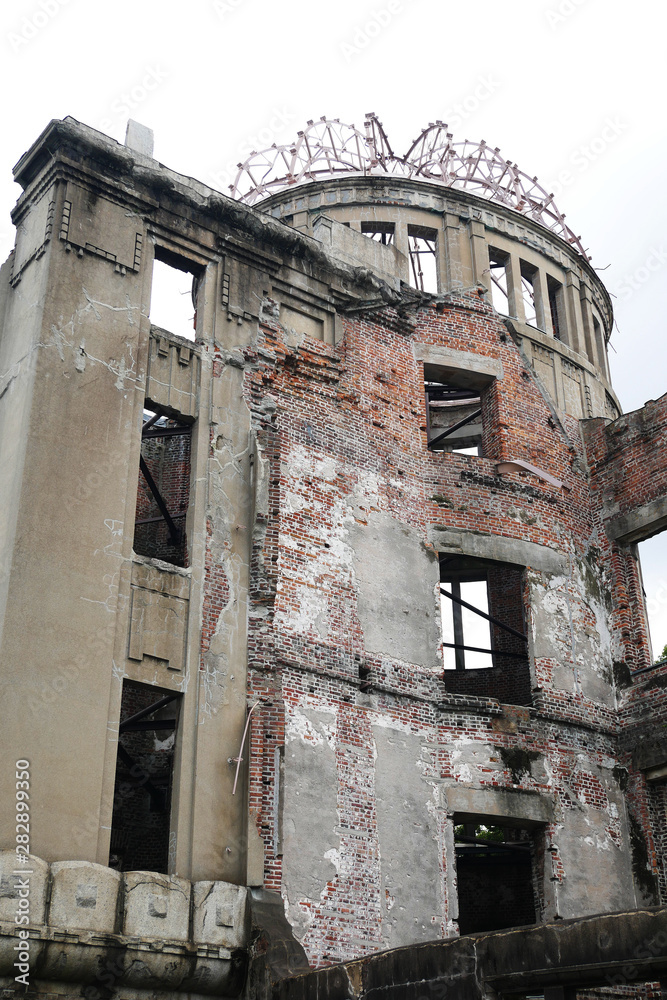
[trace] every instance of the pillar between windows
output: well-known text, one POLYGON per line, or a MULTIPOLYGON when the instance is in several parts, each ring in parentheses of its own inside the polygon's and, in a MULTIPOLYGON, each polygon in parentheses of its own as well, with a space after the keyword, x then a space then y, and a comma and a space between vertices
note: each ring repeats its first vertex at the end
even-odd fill
POLYGON ((401 275, 402 280, 409 282, 409 264, 410 260, 409 245, 408 228, 407 221, 402 218, 397 218, 395 225, 394 239, 397 250, 404 256, 406 262, 405 267, 405 274, 401 275))
POLYGON ((579 289, 583 333, 585 340, 586 354, 590 362, 598 369, 602 368, 598 358, 596 349, 594 331, 591 290, 586 284, 582 284, 579 289))
POLYGON ((521 275, 521 263, 518 254, 512 253, 508 256, 507 271, 507 283, 510 314, 520 322, 525 323, 526 319, 523 298, 521 275))
POLYGON ((484 225, 481 221, 472 220, 470 224, 470 237, 473 277, 474 281, 485 285, 491 295, 491 284, 488 245, 486 239, 486 234, 484 225))
POLYGON ((566 335, 563 339, 565 343, 578 353, 585 353, 581 341, 581 334, 583 326, 581 302, 580 282, 577 276, 571 271, 567 271, 565 277, 565 295, 567 326, 566 335))
POLYGON ((440 255, 439 266, 441 289, 444 293, 464 286, 460 244, 460 220, 457 215, 445 214, 443 219, 442 242, 443 251, 440 255))

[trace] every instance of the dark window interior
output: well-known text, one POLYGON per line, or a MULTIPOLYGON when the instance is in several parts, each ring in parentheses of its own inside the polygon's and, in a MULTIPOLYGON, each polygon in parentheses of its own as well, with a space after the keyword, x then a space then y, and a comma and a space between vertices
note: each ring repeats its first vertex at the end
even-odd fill
POLYGON ((522 568, 510 564, 473 558, 440 554, 440 566, 444 677, 447 690, 456 693, 495 698, 505 704, 526 706, 532 704, 531 683, 524 618, 524 574, 522 568))
POLYGON ((191 465, 191 426, 178 417, 168 416, 157 409, 144 410, 137 504, 133 547, 137 554, 161 559, 179 566, 188 566, 188 556, 185 523, 189 500, 191 465))
POLYGON ((536 923, 535 884, 535 840, 528 831, 503 827, 484 822, 459 822, 455 815, 455 843, 459 908, 459 925, 461 934, 498 930, 511 927, 528 925, 536 923))
POLYGON ((109 866, 121 871, 142 870, 167 873, 171 791, 180 695, 153 687, 125 680, 123 686, 116 771, 109 866))

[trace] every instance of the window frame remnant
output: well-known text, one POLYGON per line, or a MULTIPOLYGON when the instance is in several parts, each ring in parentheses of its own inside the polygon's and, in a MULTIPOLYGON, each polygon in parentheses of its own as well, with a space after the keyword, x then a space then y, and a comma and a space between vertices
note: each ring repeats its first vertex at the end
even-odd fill
POLYGON ((564 343, 567 343, 567 331, 566 316, 563 284, 550 275, 546 275, 549 303, 549 307, 554 338, 564 343))
POLYGON ((483 455, 484 411, 484 392, 493 380, 493 376, 483 376, 473 372, 453 370, 436 364, 424 363, 424 390, 425 398, 427 447, 429 451, 471 454, 470 449, 476 449, 476 456, 483 455), (451 423, 437 426, 438 418, 451 416, 451 423))
POLYGON ((121 720, 128 701, 136 699, 150 702, 119 723, 109 866, 124 871, 137 870, 136 854, 143 851, 138 845, 147 839, 147 831, 135 825, 137 811, 141 812, 141 804, 135 793, 145 791, 151 802, 147 813, 163 815, 163 820, 151 825, 152 836, 150 843, 154 845, 155 837, 162 841, 159 859, 156 853, 152 860, 157 864, 148 870, 168 874, 168 842, 175 757, 176 752, 175 741, 180 717, 181 693, 157 688, 124 678, 121 705, 121 720), (144 759, 147 752, 153 757, 166 751, 162 747, 151 750, 123 746, 123 736, 143 733, 158 733, 168 735, 174 732, 174 743, 166 752, 167 773, 163 768, 156 772, 144 759), (130 844, 129 860, 123 860, 123 850, 130 844), (170 713, 166 717, 153 718, 166 712, 170 713))
POLYGON ((361 231, 362 235, 366 236, 386 246, 394 245, 395 235, 395 223, 391 222, 375 221, 361 221, 361 231))
MULTIPOLYGON (((537 864, 538 854, 538 838, 544 835, 540 828, 533 829, 505 821, 500 817, 483 817, 454 814, 453 821, 459 909, 459 929, 462 934, 493 931, 515 926, 530 926, 538 923, 540 910, 537 864), (523 899, 515 898, 507 916, 503 919, 505 909, 493 905, 493 897, 482 900, 483 918, 475 917, 467 905, 471 895, 477 896, 478 890, 468 884, 472 871, 464 869, 476 862, 483 877, 476 880, 489 886, 490 893, 493 888, 489 875, 489 867, 498 869, 509 863, 515 870, 525 869, 525 882, 521 887, 523 899), (517 902, 521 908, 532 909, 532 919, 517 924, 517 902)), ((516 893, 516 881, 511 879, 502 895, 508 891, 516 893)))
MULTIPOLYGON (((485 649, 468 645, 465 641, 462 613, 464 608, 484 619, 491 624, 528 644, 528 637, 484 610, 478 608, 461 598, 460 587, 461 582, 485 582, 487 590, 487 607, 491 603, 488 574, 481 565, 478 572, 454 571, 450 568, 449 575, 456 574, 450 583, 452 588, 450 592, 443 587, 442 572, 447 569, 447 561, 440 558, 441 572, 440 593, 451 601, 455 636, 460 635, 461 642, 443 643, 443 647, 454 649, 456 670, 479 669, 465 667, 465 651, 488 654, 492 657, 491 667, 495 665, 495 659, 501 656, 528 661, 528 655, 509 651, 499 651, 495 646, 492 628, 489 631, 490 649, 485 649)), ((488 561, 478 560, 483 564, 488 561)))
POLYGON ((198 294, 204 272, 204 267, 156 242, 154 249, 151 282, 151 294, 149 306, 149 319, 151 325, 192 342, 199 342, 197 327, 197 310, 198 294), (155 322, 154 317, 155 306, 153 297, 155 288, 154 279, 155 267, 156 263, 176 271, 192 275, 192 282, 190 292, 193 311, 192 324, 192 331, 185 332, 170 325, 155 322))
POLYGON ((498 313, 508 316, 512 315, 510 307, 510 278, 509 271, 510 255, 489 245, 489 272, 491 284, 491 292, 492 304, 498 313))
POLYGON ((538 318, 539 312, 538 288, 536 287, 538 282, 538 268, 521 259, 520 264, 520 278, 525 320, 526 324, 534 327, 537 329, 541 329, 538 318))
POLYGON ((443 678, 452 692, 497 698, 503 704, 532 705, 531 663, 526 621, 524 567, 494 560, 441 552, 439 557, 441 606, 443 618, 443 678), (461 583, 484 582, 486 586, 486 609, 475 605, 461 596, 461 583), (464 610, 488 622, 488 648, 471 639, 471 630, 475 628, 470 617, 464 625, 464 610), (485 662, 474 662, 483 656, 485 662), (447 641, 450 633, 454 642, 447 641))
POLYGON ((429 227, 418 225, 409 224, 407 230, 410 279, 409 283, 415 288, 423 292, 437 294, 439 287, 438 262, 438 230, 429 227), (427 267, 425 275, 421 257, 432 262, 431 266, 427 267), (435 287, 425 287, 431 284, 435 287))
MULTIPOLYGON (((174 522, 186 519, 190 500, 190 482, 187 483, 187 502, 184 510, 176 512, 170 511, 160 488, 151 472, 144 455, 140 452, 140 472, 160 513, 157 517, 135 518, 134 550, 137 554, 151 557, 151 553, 143 550, 151 547, 146 543, 138 543, 136 529, 142 525, 166 523, 169 541, 174 548, 180 548, 186 540, 184 527, 180 527, 174 522)), ((142 446, 145 441, 158 438, 170 438, 187 435, 190 439, 190 445, 188 449, 188 467, 191 459, 192 422, 185 422, 181 416, 173 416, 163 408, 146 401, 144 412, 153 413, 142 425, 142 446)), ((187 552, 184 547, 181 557, 178 561, 169 558, 163 554, 152 556, 177 565, 188 565, 187 552)))

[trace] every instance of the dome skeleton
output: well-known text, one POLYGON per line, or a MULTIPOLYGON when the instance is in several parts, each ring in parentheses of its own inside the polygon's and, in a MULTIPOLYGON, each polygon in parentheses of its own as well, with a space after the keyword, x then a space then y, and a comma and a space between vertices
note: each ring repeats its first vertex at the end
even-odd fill
POLYGON ((590 259, 578 236, 568 227, 551 194, 533 177, 520 170, 517 165, 502 157, 498 148, 490 147, 484 140, 455 142, 443 122, 429 123, 402 157, 395 154, 381 123, 373 112, 366 115, 364 133, 353 126, 323 117, 318 122, 308 121, 306 129, 297 133, 297 142, 253 152, 243 163, 238 164, 238 172, 230 189, 232 197, 251 205, 276 192, 296 185, 346 174, 360 174, 364 176, 397 176, 420 179, 469 192, 504 205, 541 224, 567 241, 586 259, 590 259))

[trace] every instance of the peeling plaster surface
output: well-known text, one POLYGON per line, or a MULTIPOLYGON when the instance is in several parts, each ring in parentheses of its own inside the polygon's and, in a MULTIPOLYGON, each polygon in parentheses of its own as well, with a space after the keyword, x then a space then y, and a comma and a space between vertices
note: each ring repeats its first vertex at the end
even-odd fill
POLYGON ((426 781, 420 767, 423 752, 421 736, 374 726, 373 731, 376 748, 376 791, 381 880, 382 930, 383 947, 392 948, 441 936, 444 922, 444 901, 441 880, 432 876, 441 869, 443 813, 437 802, 437 789, 426 781))
POLYGON ((319 902, 329 882, 337 875, 339 839, 335 832, 338 827, 336 761, 331 739, 332 717, 330 713, 313 709, 296 709, 287 716, 285 740, 285 793, 283 826, 284 848, 284 888, 287 915, 298 939, 303 939, 312 920, 311 911, 313 903, 319 902))
POLYGON ((359 591, 358 610, 367 649, 371 652, 435 669, 440 669, 439 644, 442 639, 436 591, 440 575, 434 555, 423 547, 420 532, 381 512, 369 512, 366 525, 356 523, 351 527, 350 538, 354 553, 355 573, 359 591))
POLYGON ((536 658, 545 658, 552 663, 551 681, 554 687, 611 706, 615 703, 611 685, 612 641, 605 599, 599 588, 592 588, 580 561, 570 560, 570 575, 529 574, 530 604, 532 610, 534 653, 536 658))

